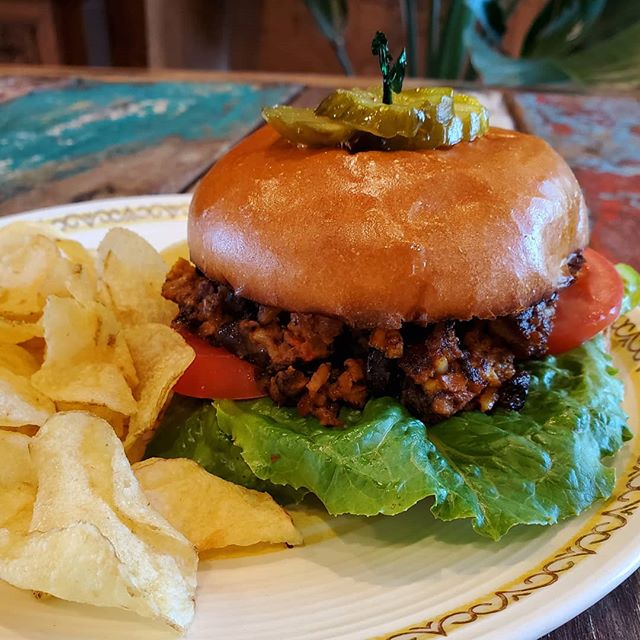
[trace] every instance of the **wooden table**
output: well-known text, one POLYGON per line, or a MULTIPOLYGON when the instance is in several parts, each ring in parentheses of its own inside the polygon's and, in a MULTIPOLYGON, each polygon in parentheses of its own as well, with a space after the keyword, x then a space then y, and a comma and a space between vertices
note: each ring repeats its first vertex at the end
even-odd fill
MULTIPOLYGON (((259 125, 261 105, 283 102, 313 105, 334 86, 369 85, 377 80, 272 75, 183 72, 159 72, 0 66, 0 215, 46 206, 112 196, 190 191, 206 169, 232 145, 259 125)), ((582 185, 591 211, 592 245, 615 261, 625 261, 640 270, 640 94, 572 93, 551 90, 495 91, 488 96, 499 121, 546 138, 568 161, 582 185)), ((583 614, 547 636, 547 640, 628 640, 640 638, 640 572, 636 572, 623 585, 583 614)))

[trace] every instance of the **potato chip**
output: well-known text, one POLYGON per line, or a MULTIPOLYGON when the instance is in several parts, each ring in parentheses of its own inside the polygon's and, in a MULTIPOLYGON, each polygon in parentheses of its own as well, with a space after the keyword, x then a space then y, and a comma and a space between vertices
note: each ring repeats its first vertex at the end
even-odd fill
POLYGON ((51 262, 46 276, 40 288, 40 293, 45 300, 50 295, 66 297, 71 294, 70 290, 81 276, 83 271, 82 265, 77 264, 67 260, 60 251, 56 242, 52 239, 48 237, 47 241, 54 247, 56 258, 51 262))
POLYGON ((58 248, 62 251, 66 258, 75 265, 72 273, 66 284, 68 290, 75 299, 84 304, 96 300, 97 294, 97 272, 94 259, 90 252, 77 242, 66 238, 59 238, 55 241, 58 248))
POLYGON ((36 435, 40 427, 33 425, 24 425, 17 427, 4 427, 0 426, 0 430, 9 432, 22 434, 30 437, 36 435))
POLYGON ((55 237, 48 226, 25 223, 17 223, 0 228, 0 314, 13 319, 37 317, 41 312, 49 295, 65 296, 71 295, 85 303, 95 299, 96 281, 96 269, 90 254, 77 242, 67 239, 55 237))
POLYGON ((61 233, 53 226, 46 222, 24 221, 20 220, 4 226, 0 229, 0 236, 11 236, 24 237, 40 235, 52 238, 57 238, 61 237, 61 233))
POLYGON ((102 606, 117 606, 164 621, 179 631, 184 631, 193 618, 196 580, 197 556, 192 545, 149 506, 125 457, 122 445, 106 422, 83 412, 59 413, 46 423, 30 444, 31 461, 37 473, 38 485, 28 533, 18 528, 0 530, 0 578, 20 588, 45 592, 64 599, 102 606))
POLYGON ((93 277, 97 281, 97 271, 95 263, 95 258, 92 252, 85 248, 80 242, 64 237, 59 236, 54 239, 55 243, 67 259, 74 263, 81 264, 93 277))
POLYGON ((118 336, 120 328, 112 312, 98 302, 85 306, 71 298, 51 297, 47 301, 42 320, 47 345, 45 361, 41 369, 33 375, 32 382, 35 387, 57 402, 67 402, 103 405, 116 412, 129 415, 136 411, 136 404, 125 374, 131 379, 133 367, 132 361, 124 362, 125 346, 121 346, 124 338, 118 336))
POLYGON ((32 236, 28 235, 22 236, 7 233, 5 228, 0 230, 0 314, 9 319, 29 318, 40 314, 46 300, 45 283, 51 270, 59 259, 59 255, 55 245, 49 238, 40 235, 32 236))
POLYGON ((6 528, 20 535, 26 534, 29 527, 37 486, 37 477, 30 458, 29 449, 30 437, 18 433, 0 430, 0 467, 3 471, 0 475, 0 532, 6 528))
POLYGON ((109 363, 92 362, 72 363, 66 368, 55 369, 45 366, 32 376, 32 382, 34 387, 57 402, 65 402, 80 403, 92 405, 103 405, 116 412, 131 415, 136 409, 136 404, 129 387, 117 366, 109 363))
POLYGON ((196 546, 199 552, 231 546, 247 546, 259 543, 286 543, 294 545, 302 544, 302 537, 285 510, 276 503, 269 494, 247 489, 210 474, 192 460, 152 458, 134 465, 135 474, 152 507, 165 517, 170 523, 196 546))
MULTIPOLYGON (((137 387, 139 381, 133 360, 125 338, 121 331, 121 327, 112 310, 101 304, 96 302, 84 306, 84 310, 91 309, 96 317, 95 333, 93 339, 96 351, 94 355, 95 359, 111 362, 117 366, 131 388, 137 387)), ((88 349, 90 344, 88 341, 82 350, 88 349)))
POLYGON ((47 345, 45 365, 64 364, 86 359, 86 352, 90 351, 89 357, 95 352, 97 334, 100 328, 96 308, 92 306, 87 307, 70 298, 51 297, 47 302, 42 321, 44 332, 45 341, 47 345))
POLYGON ((123 228, 117 228, 109 231, 98 248, 99 264, 99 272, 106 289, 120 320, 127 324, 158 323, 169 325, 177 313, 177 307, 174 303, 163 298, 161 292, 168 268, 159 254, 149 243, 133 232, 123 228))
POLYGON ((140 459, 148 442, 152 436, 159 415, 168 399, 174 385, 195 357, 191 347, 187 345, 182 336, 165 325, 149 323, 141 325, 125 327, 123 331, 133 359, 139 380, 139 384, 135 392, 137 403, 137 410, 131 418, 125 442, 125 449, 131 460, 140 459))
POLYGON ((28 352, 35 360, 38 364, 38 366, 42 366, 44 360, 46 344, 43 338, 36 338, 38 337, 30 339, 29 341, 20 344, 19 346, 28 352))
POLYGON ((190 253, 187 240, 184 240, 171 245, 160 251, 160 254, 169 269, 181 258, 188 261, 190 258, 190 253))
POLYGON ((42 326, 37 322, 24 322, 8 320, 0 317, 0 343, 18 344, 29 340, 34 337, 43 337, 43 332, 42 326))
POLYGON ((128 422, 128 416, 112 410, 105 406, 84 403, 62 402, 55 402, 57 412, 82 411, 87 412, 97 417, 101 418, 110 424, 119 439, 124 439, 126 433, 128 422))
POLYGON ((19 345, 11 344, 0 344, 0 368, 5 368, 17 375, 29 378, 38 370, 39 364, 34 356, 28 351, 19 345))
POLYGON ((0 426, 11 427, 18 427, 24 425, 42 425, 55 411, 55 407, 52 401, 35 388, 27 377, 18 375, 5 368, 0 368, 0 426))
POLYGON ((115 336, 115 342, 113 346, 113 362, 117 365, 130 387, 134 390, 139 384, 139 380, 130 350, 123 332, 121 331, 115 336))

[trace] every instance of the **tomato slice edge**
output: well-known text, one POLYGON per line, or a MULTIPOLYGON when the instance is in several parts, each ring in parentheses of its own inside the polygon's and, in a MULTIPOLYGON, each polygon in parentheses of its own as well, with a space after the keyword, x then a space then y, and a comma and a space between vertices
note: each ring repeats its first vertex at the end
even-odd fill
POLYGON ((612 324, 619 316, 624 290, 624 284, 614 265, 604 256, 592 249, 588 248, 584 250, 585 262, 575 281, 569 286, 559 292, 556 312, 553 329, 549 337, 548 350, 550 354, 558 354, 575 348, 612 324))
POLYGON ((265 395, 258 385, 255 378, 255 369, 252 365, 223 348, 213 346, 192 333, 181 332, 187 343, 195 350, 195 358, 175 385, 174 390, 178 393, 191 397, 207 399, 248 399, 260 397, 265 395))

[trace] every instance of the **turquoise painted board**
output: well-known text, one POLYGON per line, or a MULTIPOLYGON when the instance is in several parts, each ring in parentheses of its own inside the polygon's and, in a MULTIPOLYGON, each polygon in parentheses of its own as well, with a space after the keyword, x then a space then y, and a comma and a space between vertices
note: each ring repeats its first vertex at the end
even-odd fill
POLYGON ((40 174, 46 180, 57 180, 95 167, 105 160, 125 156, 159 144, 168 137, 187 141, 237 140, 259 123, 261 107, 289 100, 300 89, 290 86, 264 86, 230 83, 105 83, 74 80, 65 86, 43 91, 35 91, 0 104, 0 199, 6 199, 31 188, 40 174))

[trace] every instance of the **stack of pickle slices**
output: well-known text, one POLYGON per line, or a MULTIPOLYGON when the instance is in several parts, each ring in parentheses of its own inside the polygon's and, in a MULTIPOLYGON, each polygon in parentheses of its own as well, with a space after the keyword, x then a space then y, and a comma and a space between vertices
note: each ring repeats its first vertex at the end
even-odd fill
POLYGON ((279 134, 294 144, 316 147, 349 146, 350 142, 363 136, 383 141, 385 149, 393 150, 408 149, 432 149, 452 146, 462 141, 471 141, 485 134, 489 128, 488 112, 477 99, 471 96, 454 92, 452 88, 436 87, 403 91, 394 96, 393 104, 385 104, 382 100, 382 91, 357 89, 346 90, 338 89, 325 98, 316 109, 282 106, 268 107, 263 110, 263 117, 279 134))

